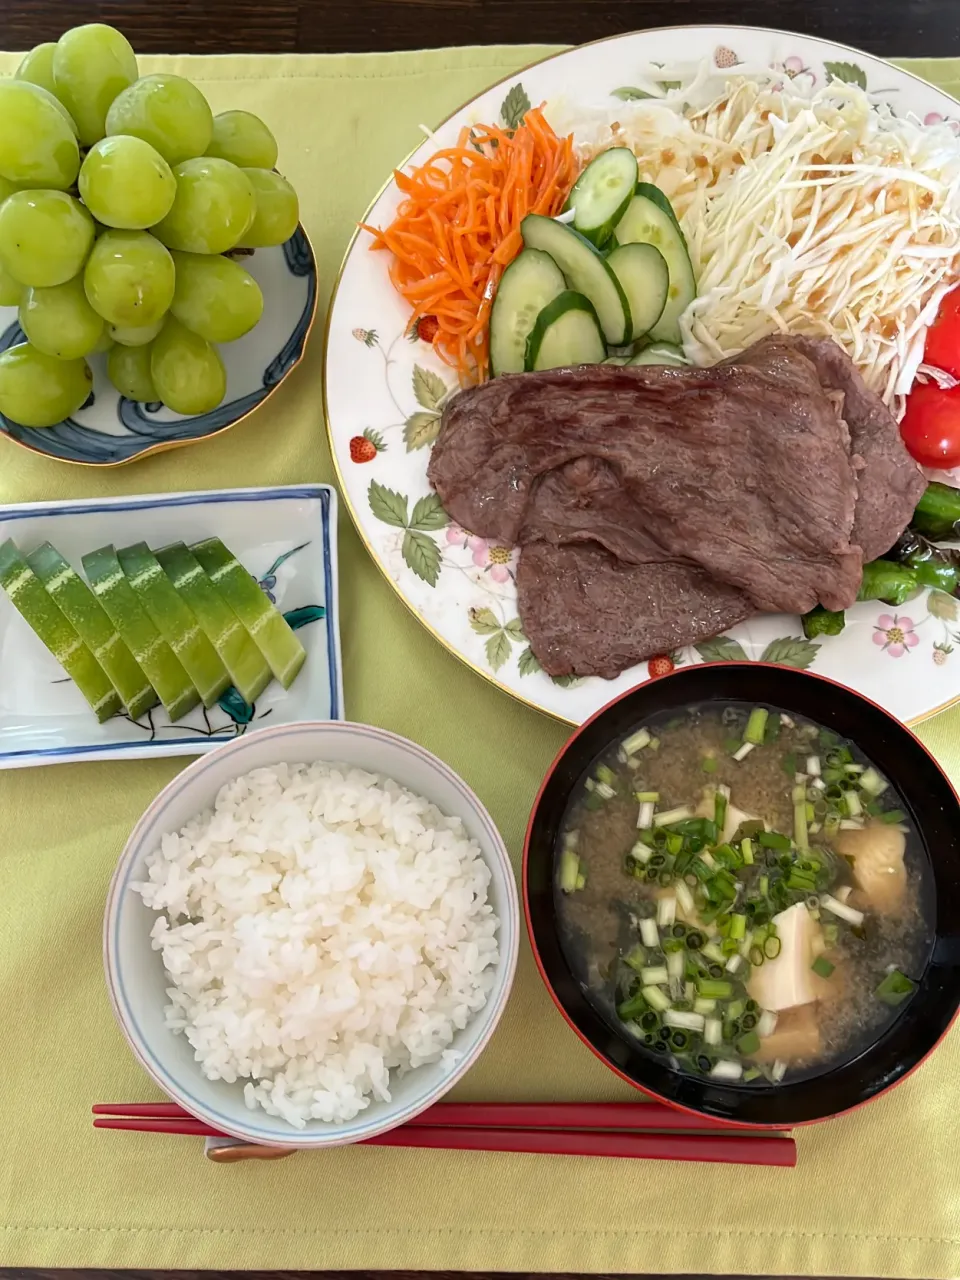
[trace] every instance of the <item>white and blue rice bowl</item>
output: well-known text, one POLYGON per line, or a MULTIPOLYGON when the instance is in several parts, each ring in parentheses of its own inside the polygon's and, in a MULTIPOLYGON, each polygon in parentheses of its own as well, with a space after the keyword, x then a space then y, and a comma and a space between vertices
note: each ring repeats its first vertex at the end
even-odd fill
POLYGON ((159 793, 134 828, 114 873, 106 904, 103 941, 106 981, 114 1012, 133 1053, 156 1085, 190 1114, 226 1134, 248 1142, 291 1149, 316 1149, 360 1142, 408 1122, 443 1097, 477 1061, 500 1020, 514 980, 519 946, 520 910, 515 875, 503 840, 481 801, 449 767, 418 744, 379 728, 339 720, 275 726, 257 731, 222 746, 191 764, 159 793), (232 1084, 206 1079, 186 1037, 171 1030, 165 1020, 167 978, 160 953, 151 944, 151 931, 157 915, 130 886, 147 878, 146 862, 165 834, 179 832, 189 821, 211 807, 222 785, 251 771, 284 763, 310 763, 318 761, 342 762, 385 776, 432 801, 445 814, 460 817, 468 835, 476 840, 492 876, 487 894, 500 923, 497 932, 499 957, 487 1002, 453 1038, 454 1056, 401 1073, 390 1072, 391 1101, 374 1100, 355 1119, 342 1123, 311 1120, 300 1130, 283 1119, 246 1107, 243 1080, 232 1084))

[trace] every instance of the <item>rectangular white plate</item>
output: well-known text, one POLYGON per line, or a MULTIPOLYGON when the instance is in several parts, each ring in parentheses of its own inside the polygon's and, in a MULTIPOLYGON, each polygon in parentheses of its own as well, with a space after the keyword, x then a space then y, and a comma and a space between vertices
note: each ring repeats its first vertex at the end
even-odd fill
POLYGON ((144 539, 153 550, 173 541, 192 542, 218 535, 289 617, 307 651, 307 661, 289 692, 273 681, 254 707, 248 707, 233 688, 210 710, 199 709, 172 725, 159 707, 136 723, 123 716, 98 725, 85 700, 0 590, 0 769, 77 761, 200 754, 259 725, 343 718, 343 698, 337 608, 336 492, 328 485, 304 485, 157 495, 57 503, 36 503, 0 507, 0 545, 10 537, 26 555, 47 540, 82 574, 81 556, 109 542, 120 548, 144 539))

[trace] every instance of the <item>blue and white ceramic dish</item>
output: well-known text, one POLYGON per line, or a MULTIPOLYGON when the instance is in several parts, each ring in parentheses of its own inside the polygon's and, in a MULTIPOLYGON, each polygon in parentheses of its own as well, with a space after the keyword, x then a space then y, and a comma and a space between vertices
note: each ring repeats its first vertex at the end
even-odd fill
POLYGON ((307 662, 288 692, 274 680, 254 706, 247 704, 233 687, 212 708, 196 710, 173 725, 159 707, 137 721, 120 715, 99 726, 85 700, 6 597, 0 591, 0 769, 78 761, 202 754, 257 727, 344 717, 337 607, 336 492, 327 485, 303 486, 213 491, 0 507, 0 545, 10 537, 26 553, 48 540, 81 572, 81 556, 107 543, 122 547, 144 539, 153 549, 174 541, 192 542, 216 534, 232 550, 293 626, 307 651, 307 662))
MULTIPOLYGON (((51 428, 26 428, 0 416, 0 433, 37 453, 73 464, 114 467, 215 435, 238 422, 266 399, 301 359, 317 306, 317 274, 313 250, 301 226, 284 246, 258 250, 241 262, 260 284, 264 298, 263 316, 255 328, 240 340, 218 347, 228 375, 225 400, 209 413, 192 417, 181 416, 159 404, 141 404, 121 396, 107 379, 105 354, 88 358, 94 375, 93 391, 86 405, 74 416, 51 428)), ((0 351, 25 340, 14 307, 0 307, 0 351)))

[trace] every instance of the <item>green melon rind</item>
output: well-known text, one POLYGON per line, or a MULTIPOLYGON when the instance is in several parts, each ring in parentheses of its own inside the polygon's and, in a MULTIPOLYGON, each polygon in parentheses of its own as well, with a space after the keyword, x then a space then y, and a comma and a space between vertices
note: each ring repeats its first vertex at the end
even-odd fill
POLYGON ((234 685, 247 703, 253 704, 271 681, 272 675, 270 668, 236 615, 207 576, 199 562, 182 542, 158 550, 155 554, 162 568, 198 621, 229 672, 234 685))
POLYGON ((284 689, 289 689, 305 662, 306 652, 296 635, 257 583, 220 539, 213 536, 189 547, 215 586, 244 626, 284 689))
POLYGON ((145 542, 141 542, 118 551, 118 558, 123 571, 157 629, 170 646, 198 691, 205 707, 213 706, 232 683, 230 675, 211 642, 145 542))
POLYGON ((113 685, 93 654, 61 611, 12 541, 8 540, 0 548, 0 584, 13 605, 81 692, 102 724, 121 709, 121 701, 113 685))
POLYGON ((59 608, 91 651, 113 684, 132 719, 138 720, 159 701, 155 691, 90 588, 56 549, 48 542, 40 546, 25 559, 59 608))
POLYGON ((110 544, 82 557, 83 567, 92 589, 159 696, 172 722, 179 719, 199 703, 199 694, 176 655, 158 631, 123 572, 114 547, 110 544))

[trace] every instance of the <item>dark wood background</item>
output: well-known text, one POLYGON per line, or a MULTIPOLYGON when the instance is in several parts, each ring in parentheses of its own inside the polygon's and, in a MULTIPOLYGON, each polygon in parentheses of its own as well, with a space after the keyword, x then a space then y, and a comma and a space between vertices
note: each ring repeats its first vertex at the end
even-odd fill
MULTIPOLYGON (((695 23, 771 26, 832 39, 882 55, 915 56, 960 56, 960 3, 956 0, 619 0, 125 0, 0 0, 0 49, 19 50, 58 37, 67 26, 101 20, 122 28, 138 52, 357 52, 487 43, 578 43, 633 29, 695 23)), ((0 1280, 159 1280, 305 1280, 316 1272, 243 1272, 61 1271, 0 1268, 0 1280)), ((322 1272, 326 1280, 425 1280, 425 1273, 322 1272)), ((429 1280, 487 1280, 468 1273, 432 1273, 429 1280)), ((533 1277, 503 1275, 502 1280, 537 1280, 533 1277)))
POLYGON ((578 43, 633 29, 689 23, 733 23, 769 26, 830 38, 883 55, 916 56, 960 55, 960 4, 955 0, 122 0, 0 0, 0 48, 18 49, 56 38, 66 26, 98 19, 121 27, 139 52, 327 52, 405 49, 439 45, 541 42, 578 43))

